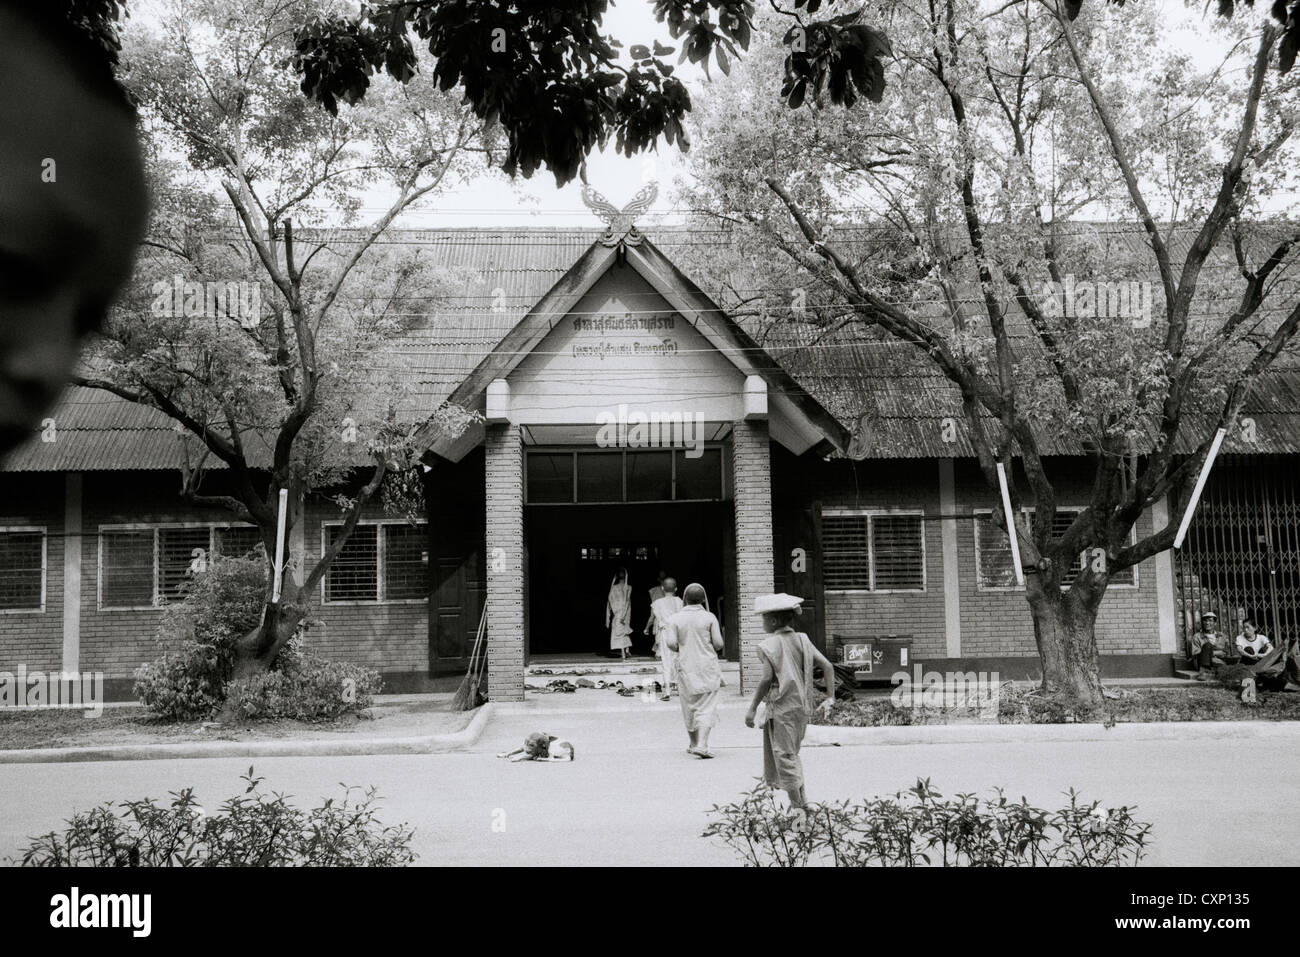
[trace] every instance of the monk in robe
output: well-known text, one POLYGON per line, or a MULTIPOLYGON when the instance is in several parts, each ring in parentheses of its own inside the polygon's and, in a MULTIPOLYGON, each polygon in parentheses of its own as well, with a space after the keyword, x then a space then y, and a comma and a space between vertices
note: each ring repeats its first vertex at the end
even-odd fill
POLYGON ((684 591, 684 607, 669 620, 664 636, 668 647, 676 656, 676 675, 679 691, 679 699, 689 740, 688 752, 702 759, 713 758, 708 749, 708 737, 717 720, 717 703, 722 677, 719 655, 724 646, 718 619, 708 610, 705 590, 700 584, 690 584, 684 591))
POLYGON ((665 639, 668 622, 683 606, 682 599, 676 595, 677 587, 674 578, 666 577, 662 585, 664 595, 653 602, 651 607, 652 623, 661 662, 662 678, 662 691, 659 700, 666 701, 670 700, 671 682, 674 676, 674 653, 668 647, 665 639))

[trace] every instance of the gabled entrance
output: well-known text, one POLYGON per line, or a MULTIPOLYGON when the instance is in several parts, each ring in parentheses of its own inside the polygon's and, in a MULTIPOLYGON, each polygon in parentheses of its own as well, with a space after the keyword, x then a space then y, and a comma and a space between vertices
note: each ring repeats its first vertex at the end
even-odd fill
MULTIPOLYGON (((484 447, 483 560, 491 695, 498 700, 522 700, 524 665, 530 653, 608 648, 603 609, 615 561, 626 561, 634 589, 634 635, 642 630, 658 564, 683 587, 694 579, 704 585, 725 626, 729 656, 742 662, 742 684, 754 680, 759 624, 743 611, 774 586, 770 443, 774 440, 796 455, 828 453, 847 446, 848 433, 744 331, 649 242, 594 244, 458 387, 447 401, 481 414, 470 428, 455 436, 426 431, 427 462, 433 472, 452 470, 472 450, 484 447)), ((440 620, 463 636, 469 615, 430 615, 431 633, 440 620)), ((439 539, 439 520, 431 506, 430 539, 439 539)))

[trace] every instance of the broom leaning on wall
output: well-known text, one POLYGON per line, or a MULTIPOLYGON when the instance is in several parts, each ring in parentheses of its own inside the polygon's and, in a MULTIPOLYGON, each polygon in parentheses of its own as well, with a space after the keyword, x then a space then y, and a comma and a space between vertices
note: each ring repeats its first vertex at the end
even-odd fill
POLYGON ((482 672, 486 657, 482 649, 486 628, 486 616, 487 606, 485 602, 481 615, 466 674, 452 700, 451 711, 467 711, 478 707, 479 703, 482 672))

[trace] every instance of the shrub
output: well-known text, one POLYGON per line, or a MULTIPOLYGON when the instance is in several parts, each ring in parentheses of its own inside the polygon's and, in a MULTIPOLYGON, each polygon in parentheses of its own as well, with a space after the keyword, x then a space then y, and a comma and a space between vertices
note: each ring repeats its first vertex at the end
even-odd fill
POLYGON ((213 557, 207 569, 182 584, 182 600, 168 604, 158 631, 163 650, 161 657, 136 669, 134 694, 152 713, 172 720, 208 718, 225 702, 225 687, 232 674, 236 641, 259 625, 265 602, 266 569, 261 550, 246 558, 213 557))
POLYGON ((211 717, 225 701, 225 688, 230 672, 228 661, 223 663, 220 649, 185 639, 176 650, 164 652, 160 658, 136 669, 133 691, 137 699, 155 715, 172 720, 183 720, 211 717))
POLYGON ((1097 801, 1085 805, 1071 788, 1067 807, 1051 812, 1008 800, 1000 788, 992 801, 964 793, 947 800, 925 780, 919 780, 911 790, 857 804, 842 802, 810 807, 806 827, 795 830, 793 816, 777 804, 772 790, 761 783, 736 803, 712 806, 712 820, 702 835, 735 850, 747 866, 797 867, 812 863, 839 866, 1110 866, 1137 865, 1145 850, 1152 826, 1136 821, 1128 807, 1106 810, 1097 801))
POLYGON ((256 720, 291 718, 308 721, 333 720, 346 713, 361 711, 371 705, 382 684, 378 671, 354 664, 329 661, 300 652, 276 670, 230 682, 226 689, 229 703, 236 714, 245 719, 256 720))
MULTIPOLYGON (((213 717, 225 704, 230 691, 237 641, 260 625, 265 606, 266 570, 264 554, 260 548, 246 558, 215 556, 205 570, 182 584, 182 599, 168 605, 158 632, 163 651, 159 658, 136 669, 134 694, 154 715, 173 720, 193 720, 213 717)), ((331 687, 368 688, 365 707, 378 686, 376 673, 355 674, 345 669, 337 675, 326 662, 304 657, 301 633, 285 644, 272 668, 275 679, 265 683, 266 675, 240 683, 239 693, 248 705, 246 716, 291 716, 332 717, 359 706, 346 702, 324 706, 320 702, 331 695, 331 687), (312 685, 300 693, 286 687, 285 676, 291 673, 312 685), (255 703, 270 697, 282 704, 272 709, 255 703)))
POLYGON ((189 788, 172 794, 170 804, 162 805, 151 799, 105 804, 74 816, 62 832, 53 831, 31 839, 16 863, 37 867, 100 866, 166 867, 181 866, 404 866, 413 862, 416 856, 409 846, 414 832, 407 824, 384 828, 375 816, 376 790, 345 787, 342 799, 330 799, 308 812, 291 806, 283 794, 266 795, 260 791, 261 778, 254 778, 252 767, 242 779, 248 784, 244 793, 225 802, 216 814, 206 815, 189 788))

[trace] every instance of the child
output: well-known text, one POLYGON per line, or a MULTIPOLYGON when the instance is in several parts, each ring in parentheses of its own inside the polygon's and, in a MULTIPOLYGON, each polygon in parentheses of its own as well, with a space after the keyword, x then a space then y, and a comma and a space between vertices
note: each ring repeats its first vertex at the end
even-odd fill
POLYGON ((745 719, 747 727, 754 727, 758 706, 765 702, 767 712, 763 727, 764 777, 767 784, 786 791, 799 828, 806 824, 806 801, 803 772, 799 752, 811 711, 814 665, 820 666, 827 679, 828 697, 823 707, 828 713, 834 701, 834 667, 814 646, 806 634, 794 631, 791 625, 800 612, 801 598, 783 593, 758 597, 754 612, 762 615, 764 630, 770 635, 757 647, 764 671, 745 719))

